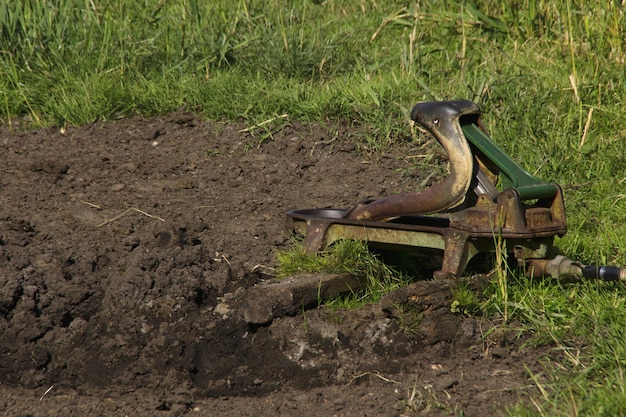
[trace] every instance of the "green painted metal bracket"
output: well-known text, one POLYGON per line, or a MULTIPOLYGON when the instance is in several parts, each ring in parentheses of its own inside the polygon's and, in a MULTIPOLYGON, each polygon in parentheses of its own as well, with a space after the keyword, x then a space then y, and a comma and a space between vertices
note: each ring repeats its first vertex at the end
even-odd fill
POLYGON ((471 123, 462 125, 462 129, 469 142, 473 145, 498 167, 502 176, 502 183, 505 188, 515 188, 518 192, 522 200, 528 200, 550 198, 554 197, 558 191, 557 186, 552 183, 546 182, 535 177, 523 169, 517 162, 512 159, 501 149, 475 124, 471 123))

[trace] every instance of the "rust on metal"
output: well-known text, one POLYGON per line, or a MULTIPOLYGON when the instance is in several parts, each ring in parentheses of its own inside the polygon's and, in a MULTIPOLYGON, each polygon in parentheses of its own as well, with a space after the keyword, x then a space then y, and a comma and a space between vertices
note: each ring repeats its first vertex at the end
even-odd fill
POLYGON ((359 203, 345 214, 345 218, 363 220, 380 220, 386 218, 405 215, 424 214, 439 212, 456 207, 464 201, 471 184, 474 174, 474 162, 470 146, 463 133, 459 121, 462 116, 476 116, 480 113, 478 106, 470 101, 454 101, 442 103, 421 103, 415 106, 411 114, 412 119, 432 132, 434 136, 446 151, 450 161, 449 175, 441 182, 422 192, 388 196, 379 200, 359 203))
POLYGON ((553 252, 554 236, 563 236, 567 231, 564 202, 561 189, 558 185, 540 180, 527 173, 490 140, 480 123, 478 106, 468 101, 445 102, 421 103, 414 107, 411 118, 433 133, 450 157, 450 174, 441 182, 420 193, 394 195, 377 200, 359 203, 349 210, 335 209, 311 209, 295 210, 288 213, 296 230, 305 236, 305 250, 312 253, 322 250, 338 240, 347 239, 366 241, 371 244, 417 251, 428 249, 443 252, 442 268, 434 273, 435 278, 447 278, 460 276, 472 257, 479 253, 500 251, 499 242, 521 263, 543 273, 555 270, 554 263, 548 264, 542 261, 553 252))

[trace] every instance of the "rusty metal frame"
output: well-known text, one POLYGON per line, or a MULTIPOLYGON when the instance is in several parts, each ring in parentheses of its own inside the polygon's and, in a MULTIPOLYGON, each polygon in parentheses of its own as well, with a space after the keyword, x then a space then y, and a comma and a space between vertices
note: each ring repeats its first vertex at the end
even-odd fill
POLYGON ((500 241, 520 263, 532 259, 546 258, 553 247, 553 238, 566 234, 565 210, 561 191, 558 187, 555 197, 539 200, 532 204, 523 203, 515 189, 503 190, 493 202, 488 198, 479 198, 475 206, 451 214, 435 216, 406 216, 387 221, 356 220, 343 218, 344 209, 311 209, 295 210, 288 213, 294 230, 305 237, 304 246, 308 254, 323 250, 338 240, 347 239, 366 241, 370 244, 412 251, 430 249, 444 252, 441 269, 435 272, 435 278, 447 278, 460 276, 470 260, 479 253, 495 252, 500 241))
POLYGON ((543 264, 531 260, 545 259, 552 250, 554 237, 565 235, 567 228, 562 190, 558 185, 540 180, 527 172, 505 153, 488 137, 479 120, 480 111, 476 103, 462 101, 418 103, 412 111, 412 119, 432 132, 451 157, 454 152, 456 165, 451 162, 450 175, 442 182, 418 194, 395 195, 369 202, 361 202, 349 210, 333 209, 313 209, 295 210, 288 213, 296 230, 305 236, 305 250, 310 253, 320 251, 339 239, 351 239, 410 250, 434 249, 443 252, 442 268, 434 273, 436 278, 460 276, 472 257, 481 252, 493 252, 506 248, 520 263, 530 265, 537 270, 544 269, 543 264), (498 177, 505 189, 499 192, 496 188, 498 177), (465 198, 459 199, 458 190, 465 192, 465 198), (436 214, 424 215, 432 212, 433 207, 438 207, 436 214), (475 185, 473 195, 469 188, 471 183, 475 185), (470 183, 467 176, 472 172, 474 176, 470 183))

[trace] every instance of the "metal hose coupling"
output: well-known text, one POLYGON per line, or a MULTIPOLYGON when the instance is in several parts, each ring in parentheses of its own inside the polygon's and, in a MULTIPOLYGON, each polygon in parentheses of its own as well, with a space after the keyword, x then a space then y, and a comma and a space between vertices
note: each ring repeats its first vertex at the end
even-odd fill
POLYGON ((619 281, 626 282, 626 269, 621 267, 609 266, 584 265, 559 254, 553 259, 533 259, 529 261, 529 267, 528 272, 530 276, 550 276, 554 278, 569 276, 576 276, 591 279, 597 279, 605 281, 619 281))

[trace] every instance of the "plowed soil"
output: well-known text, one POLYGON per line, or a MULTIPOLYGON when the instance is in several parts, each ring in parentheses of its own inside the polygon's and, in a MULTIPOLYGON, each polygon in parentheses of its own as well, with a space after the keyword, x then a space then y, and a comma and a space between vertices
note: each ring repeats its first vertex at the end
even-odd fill
POLYGON ((450 314, 442 319, 458 328, 444 338, 404 329, 402 320, 375 304, 348 312, 320 307, 258 327, 247 324, 236 310, 247 289, 272 277, 276 251, 289 248, 291 235, 285 213, 290 209, 326 207, 348 208, 361 199, 416 189, 430 184, 429 173, 415 169, 416 163, 432 145, 399 144, 384 153, 355 145, 364 128, 345 125, 287 123, 270 136, 238 124, 208 121, 184 111, 153 118, 134 118, 70 128, 30 130, 4 127, 0 132, 0 414, 18 416, 150 416, 215 415, 296 416, 497 415, 533 391, 528 369, 539 372, 540 351, 523 347, 522 340, 510 334, 485 336, 492 325, 486 321, 450 314))

